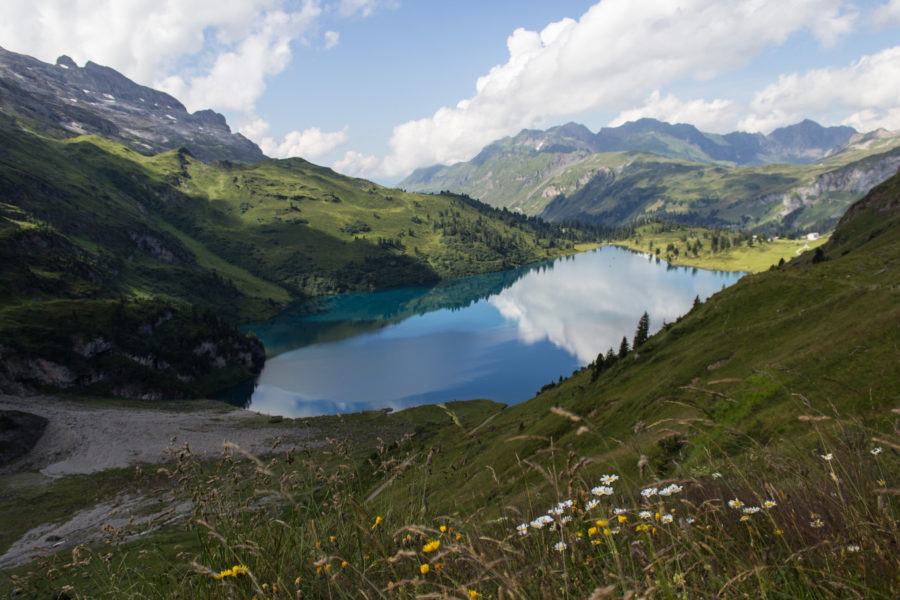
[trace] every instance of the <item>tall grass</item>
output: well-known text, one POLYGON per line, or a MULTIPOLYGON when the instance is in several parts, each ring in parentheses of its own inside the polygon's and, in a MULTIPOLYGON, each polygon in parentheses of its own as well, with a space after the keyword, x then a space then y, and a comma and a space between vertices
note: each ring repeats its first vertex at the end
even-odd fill
MULTIPOLYGON (((79 547, 42 565, 44 572, 15 580, 20 594, 34 597, 163 598, 522 598, 895 598, 900 596, 900 531, 897 524, 900 435, 896 424, 878 433, 852 420, 804 416, 809 433, 777 448, 755 447, 736 458, 710 449, 708 472, 656 481, 604 471, 605 466, 556 448, 551 440, 533 459, 518 461, 518 496, 497 496, 497 502, 468 514, 430 509, 435 495, 453 495, 454 489, 436 489, 439 479, 430 476, 433 452, 419 451, 409 436, 390 444, 381 442, 362 460, 347 439, 330 441, 325 452, 301 447, 265 460, 229 445, 216 462, 199 462, 186 447, 173 449, 174 463, 165 471, 179 498, 190 498, 194 513, 184 522, 191 539, 178 547, 131 541, 147 524, 107 532, 107 544, 95 548, 79 547)), ((502 487, 494 473, 492 486, 502 487)))

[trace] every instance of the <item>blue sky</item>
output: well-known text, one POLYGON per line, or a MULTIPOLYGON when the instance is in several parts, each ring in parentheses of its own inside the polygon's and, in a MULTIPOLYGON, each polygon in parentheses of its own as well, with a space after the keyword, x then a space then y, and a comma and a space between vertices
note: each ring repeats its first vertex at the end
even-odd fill
POLYGON ((257 142, 270 157, 300 156, 346 173, 393 184, 417 167, 468 159, 493 140, 529 127, 544 128, 574 120, 594 130, 645 116, 673 122, 689 122, 708 132, 763 131, 811 118, 825 125, 847 124, 863 131, 900 128, 900 0, 845 1, 841 0, 490 0, 61 0, 4 0, 0 13, 0 46, 51 62, 64 53, 80 64, 89 60, 115 68, 138 82, 173 93, 192 111, 209 107, 225 114, 231 126, 257 142))

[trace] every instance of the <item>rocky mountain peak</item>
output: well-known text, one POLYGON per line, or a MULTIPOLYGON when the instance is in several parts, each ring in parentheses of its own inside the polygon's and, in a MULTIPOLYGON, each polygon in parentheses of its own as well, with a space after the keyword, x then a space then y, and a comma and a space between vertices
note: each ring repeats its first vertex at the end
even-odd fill
POLYGON ((129 146, 141 152, 155 154, 183 146, 201 161, 227 160, 237 162, 255 162, 265 157, 259 147, 241 135, 232 132, 223 116, 209 109, 188 113, 183 104, 169 94, 135 83, 114 69, 88 61, 82 68, 67 55, 60 56, 54 65, 0 48, 0 112, 13 117, 21 117, 54 134, 66 136, 86 134, 97 134, 129 146))

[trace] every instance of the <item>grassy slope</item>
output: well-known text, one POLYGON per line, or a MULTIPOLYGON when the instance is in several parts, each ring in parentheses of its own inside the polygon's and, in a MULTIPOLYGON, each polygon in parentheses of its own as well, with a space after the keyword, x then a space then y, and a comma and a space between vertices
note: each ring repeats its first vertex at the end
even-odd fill
MULTIPOLYGON (((531 400, 499 412, 490 422, 491 434, 460 438, 456 429, 427 443, 444 449, 434 466, 435 480, 421 486, 435 491, 431 500, 445 510, 476 510, 504 497, 504 503, 524 492, 516 476, 522 468, 519 458, 548 462, 547 444, 552 440, 558 458, 570 451, 594 461, 582 474, 589 481, 600 472, 618 471, 635 480, 652 481, 658 477, 695 475, 714 471, 730 455, 739 455, 761 442, 783 449, 812 433, 809 423, 797 419, 801 415, 846 416, 877 428, 886 426, 885 414, 898 403, 896 342, 900 320, 900 215, 896 209, 890 216, 864 212, 834 235, 839 240, 852 239, 838 246, 834 239, 823 248, 826 261, 813 264, 808 254, 784 268, 748 276, 652 337, 639 351, 607 369, 593 382, 589 368, 531 400), (658 441, 675 436, 689 442, 671 456, 658 441), (651 465, 643 478, 638 477, 636 465, 639 454, 649 455, 651 465), (583 419, 576 423, 551 411, 556 405, 583 419), (454 489, 452 500, 437 490, 454 489), (494 473, 501 485, 490 482, 494 473)), ((877 191, 900 198, 900 179, 895 177, 877 191)), ((533 484, 541 488, 540 476, 534 475, 533 484)))
POLYGON ((613 243, 641 252, 655 253, 670 264, 681 266, 689 266, 711 270, 738 271, 753 273, 768 269, 782 261, 786 262, 795 258, 805 251, 813 250, 827 242, 830 236, 824 236, 812 241, 768 238, 761 236, 754 239, 747 234, 682 225, 675 223, 651 223, 638 226, 632 237, 613 243), (720 238, 726 237, 735 244, 723 250, 712 251, 712 240, 714 236, 720 238))
POLYGON ((217 469, 190 463, 179 466, 178 478, 198 502, 197 513, 215 532, 163 537, 113 548, 115 559, 83 568, 61 555, 54 575, 16 581, 50 592, 67 583, 96 594, 142 593, 151 597, 218 597, 232 589, 248 595, 276 583, 281 593, 339 597, 406 597, 431 592, 436 597, 487 597, 490 593, 519 598, 587 597, 597 588, 605 598, 637 591, 649 597, 769 597, 773 598, 896 597, 896 447, 897 345, 900 310, 900 175, 875 190, 869 201, 855 205, 815 262, 809 252, 782 269, 750 275, 658 333, 637 351, 593 376, 590 367, 520 405, 504 408, 484 401, 420 407, 394 414, 372 413, 309 419, 336 437, 325 454, 299 452, 295 460, 242 467, 227 459, 217 469), (589 519, 573 511, 576 522, 563 532, 533 531, 523 539, 514 532, 516 523, 533 518, 565 497, 585 500, 603 472, 621 474, 613 499, 604 499, 589 519), (610 518, 612 506, 626 506, 628 519, 618 536, 604 538, 587 531, 595 518, 610 518), (724 501, 736 496, 754 504, 773 497, 777 506, 743 524, 724 501), (256 579, 216 580, 189 567, 191 559, 216 571, 246 563, 256 579), (685 488, 672 498, 641 501, 639 489, 675 481, 685 488), (676 516, 676 525, 650 521, 654 531, 640 531, 638 508, 676 516), (422 545, 429 539, 441 539, 441 552, 428 554, 422 545), (561 537, 570 543, 565 554, 553 549, 561 537), (815 528, 813 510, 827 523, 824 529, 815 528), (873 458, 870 447, 884 445, 884 454, 873 458), (176 541, 187 555, 172 556, 176 541), (699 519, 693 527, 682 522, 689 515, 699 519), (285 496, 283 508, 268 499, 285 496))

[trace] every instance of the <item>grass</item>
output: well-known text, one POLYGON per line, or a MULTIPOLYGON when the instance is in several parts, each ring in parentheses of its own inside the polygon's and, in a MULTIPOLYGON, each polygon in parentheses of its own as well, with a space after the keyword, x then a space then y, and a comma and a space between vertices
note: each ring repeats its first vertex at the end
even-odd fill
POLYGON ((651 223, 638 226, 630 238, 615 243, 639 252, 655 254, 670 264, 678 266, 690 266, 709 270, 736 271, 755 273, 783 264, 799 256, 802 252, 814 250, 828 241, 829 235, 821 236, 815 240, 798 240, 775 238, 725 230, 716 230, 673 223, 651 223), (717 242, 727 239, 728 247, 720 248, 717 242), (717 243, 715 251, 713 247, 713 237, 717 243))

